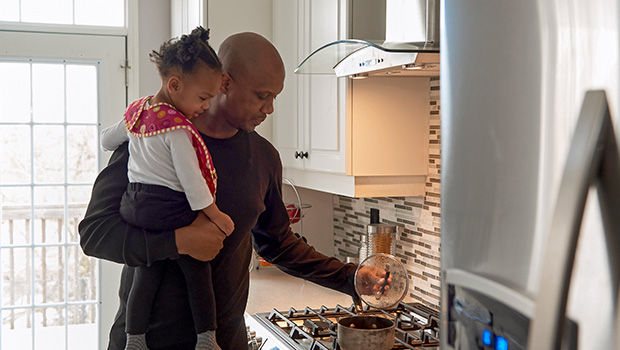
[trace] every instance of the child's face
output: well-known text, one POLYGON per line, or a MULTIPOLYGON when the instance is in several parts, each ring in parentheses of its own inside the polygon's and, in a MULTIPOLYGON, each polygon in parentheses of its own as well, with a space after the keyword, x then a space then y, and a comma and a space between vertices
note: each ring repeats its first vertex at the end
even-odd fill
POLYGON ((171 89, 171 96, 175 107, 179 110, 189 119, 197 117, 209 108, 210 100, 218 93, 221 83, 222 73, 212 69, 202 64, 196 66, 193 72, 189 74, 184 74, 176 87, 171 89))

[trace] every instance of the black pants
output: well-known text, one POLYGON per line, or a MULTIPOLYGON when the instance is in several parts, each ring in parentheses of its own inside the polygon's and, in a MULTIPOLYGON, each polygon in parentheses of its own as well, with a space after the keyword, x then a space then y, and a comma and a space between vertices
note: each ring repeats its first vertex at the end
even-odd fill
MULTIPOLYGON (((188 225, 196 218, 197 212, 191 210, 184 193, 173 190, 163 186, 134 183, 130 183, 121 200, 120 212, 124 220, 134 225, 150 230, 171 230, 188 225)), ((182 255, 177 261, 186 281, 189 299, 196 333, 216 329, 216 315, 214 290, 212 285, 211 268, 210 263, 197 260, 187 255, 182 255)), ((153 302, 165 270, 165 265, 163 261, 158 261, 149 266, 136 268, 127 303, 126 324, 126 333, 131 334, 144 334, 147 330, 153 302)))

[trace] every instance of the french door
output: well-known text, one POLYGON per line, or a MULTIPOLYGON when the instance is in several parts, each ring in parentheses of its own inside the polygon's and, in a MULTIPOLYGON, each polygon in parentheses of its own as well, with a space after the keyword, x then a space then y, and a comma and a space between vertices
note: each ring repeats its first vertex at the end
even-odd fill
POLYGON ((101 153, 99 145, 100 125, 109 125, 122 116, 126 101, 125 71, 123 67, 126 53, 124 36, 39 33, 11 31, 0 31, 0 259, 2 274, 0 281, 0 309, 2 321, 0 332, 0 349, 95 349, 107 343, 108 333, 117 305, 119 267, 84 255, 79 245, 77 226, 84 214, 95 178, 109 156, 101 153))

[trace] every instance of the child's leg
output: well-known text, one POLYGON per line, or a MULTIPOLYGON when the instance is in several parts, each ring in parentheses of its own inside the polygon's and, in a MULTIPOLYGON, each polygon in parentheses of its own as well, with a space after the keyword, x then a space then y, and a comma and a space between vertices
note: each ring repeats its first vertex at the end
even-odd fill
POLYGON ((215 335, 216 323, 216 308, 214 291, 212 282, 211 269, 210 263, 200 261, 186 255, 182 255, 177 261, 185 277, 190 305, 194 321, 197 337, 196 350, 221 350, 217 344, 215 335))
POLYGON ((197 334, 209 330, 216 330, 216 313, 214 289, 213 288, 210 263, 197 260, 187 255, 181 255, 177 262, 184 275, 188 291, 188 295, 191 309, 197 334))
POLYGON ((145 334, 147 330, 153 302, 165 271, 165 261, 159 261, 154 263, 149 267, 137 267, 134 272, 133 281, 128 298, 127 304, 126 321, 126 332, 131 335, 145 334))
POLYGON ((213 222, 228 236, 233 232, 234 228, 234 224, 231 218, 226 214, 220 211, 214 201, 212 204, 202 210, 209 219, 213 222))

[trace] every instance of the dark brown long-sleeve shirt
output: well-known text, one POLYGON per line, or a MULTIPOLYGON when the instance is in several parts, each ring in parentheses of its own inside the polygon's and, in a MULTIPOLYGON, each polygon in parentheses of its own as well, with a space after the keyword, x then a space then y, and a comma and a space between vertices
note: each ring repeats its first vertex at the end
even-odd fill
MULTIPOLYGON (((248 297, 249 269, 252 243, 257 253, 287 273, 351 295, 354 295, 353 278, 355 266, 321 254, 294 235, 289 226, 289 219, 281 198, 282 170, 278 153, 270 143, 255 132, 240 131, 230 139, 215 139, 202 135, 211 154, 218 175, 217 206, 234 220, 235 230, 224 242, 224 247, 212 262, 217 309, 217 339, 222 349, 246 349, 247 345, 243 315, 248 297)), ((127 143, 115 151, 108 165, 97 178, 85 217, 79 226, 82 247, 85 254, 127 265, 123 269, 120 291, 121 304, 110 335, 110 349, 123 349, 125 342, 125 305, 133 274, 132 266, 147 265, 154 261, 169 260, 167 272, 156 298, 147 337, 149 348, 194 349, 195 335, 183 277, 174 261, 178 254, 173 231, 150 232, 123 222, 119 212, 120 199, 127 186, 127 143)))

